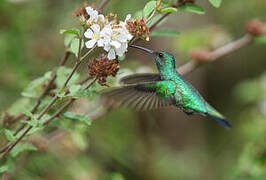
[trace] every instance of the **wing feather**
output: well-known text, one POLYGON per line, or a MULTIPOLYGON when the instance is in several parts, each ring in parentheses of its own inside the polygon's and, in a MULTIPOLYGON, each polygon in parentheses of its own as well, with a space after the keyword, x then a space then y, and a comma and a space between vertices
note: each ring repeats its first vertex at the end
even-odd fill
POLYGON ((175 105, 175 101, 173 97, 166 98, 162 98, 157 96, 156 93, 156 89, 151 86, 146 86, 149 85, 154 85, 154 83, 148 82, 150 83, 133 84, 120 87, 112 89, 102 93, 102 96, 108 98, 112 99, 119 103, 119 105, 126 106, 130 108, 132 108, 136 110, 147 110, 154 109, 171 105, 175 105))

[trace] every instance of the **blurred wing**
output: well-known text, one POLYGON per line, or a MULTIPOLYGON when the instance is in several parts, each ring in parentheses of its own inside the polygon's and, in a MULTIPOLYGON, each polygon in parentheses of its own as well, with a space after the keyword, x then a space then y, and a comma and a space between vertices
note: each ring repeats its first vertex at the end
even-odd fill
POLYGON ((162 79, 160 75, 161 74, 149 73, 143 73, 139 74, 135 74, 123 77, 122 79, 121 77, 120 83, 126 85, 136 84, 152 82, 161 81, 162 79))
POLYGON ((113 88, 113 89, 103 93, 102 96, 105 97, 112 99, 119 103, 119 105, 126 106, 133 109, 138 110, 149 110, 164 107, 175 104, 174 98, 172 97, 166 98, 158 97, 156 94, 156 89, 151 86, 156 84, 154 83, 142 83, 144 84, 130 85, 126 86, 117 88, 113 88), (149 87, 146 86, 148 85, 149 87))

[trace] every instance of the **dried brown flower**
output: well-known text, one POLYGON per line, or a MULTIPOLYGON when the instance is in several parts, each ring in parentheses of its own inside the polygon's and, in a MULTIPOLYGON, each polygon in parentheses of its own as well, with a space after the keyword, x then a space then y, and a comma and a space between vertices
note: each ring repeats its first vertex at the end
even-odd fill
POLYGON ((90 61, 88 65, 89 75, 98 79, 99 84, 107 86, 106 82, 106 78, 109 76, 116 76, 117 73, 119 69, 119 64, 118 60, 114 59, 113 60, 109 60, 106 55, 102 55, 98 58, 95 58, 90 61))
POLYGON ((149 29, 146 24, 144 19, 143 18, 141 19, 135 18, 137 19, 131 19, 127 21, 127 28, 132 35, 138 37, 145 39, 147 41, 149 41, 149 36, 150 32, 149 29))
POLYGON ((90 18, 89 17, 89 16, 86 11, 86 7, 88 7, 89 6, 87 2, 85 2, 82 6, 78 6, 77 9, 72 12, 73 14, 73 15, 81 17, 82 16, 86 19, 90 18))
POLYGON ((246 26, 246 31, 250 34, 255 36, 260 35, 261 35, 265 34, 265 30, 264 25, 261 21, 257 19, 252 19, 254 20, 249 21, 246 26))

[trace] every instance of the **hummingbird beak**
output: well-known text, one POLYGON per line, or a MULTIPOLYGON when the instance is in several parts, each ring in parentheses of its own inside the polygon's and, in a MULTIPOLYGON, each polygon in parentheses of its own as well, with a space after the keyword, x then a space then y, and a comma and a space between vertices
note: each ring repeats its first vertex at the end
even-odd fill
POLYGON ((154 52, 154 51, 143 47, 134 45, 130 45, 130 47, 140 49, 151 54, 155 53, 154 52))

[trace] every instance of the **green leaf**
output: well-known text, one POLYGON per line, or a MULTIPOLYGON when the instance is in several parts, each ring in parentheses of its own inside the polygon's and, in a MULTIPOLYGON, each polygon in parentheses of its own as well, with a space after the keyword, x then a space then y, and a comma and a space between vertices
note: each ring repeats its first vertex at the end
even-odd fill
POLYGON ((27 116, 31 118, 32 119, 34 119, 34 115, 28 110, 24 108, 21 109, 21 113, 22 113, 27 116))
POLYGON ((143 10, 139 10, 137 11, 136 11, 133 17, 136 18, 142 18, 143 16, 143 10))
POLYGON ((204 14, 205 12, 203 8, 202 7, 195 4, 189 3, 188 3, 184 4, 185 5, 179 7, 179 9, 187 12, 190 12, 198 14, 204 14))
POLYGON ((156 5, 156 1, 149 1, 145 6, 143 10, 143 13, 144 17, 148 17, 151 12, 155 9, 156 5))
POLYGON ((72 85, 72 87, 71 85, 69 89, 70 93, 66 96, 71 97, 75 97, 75 96, 80 90, 82 86, 80 85, 72 85))
MULTIPOLYGON (((74 38, 71 43, 70 46, 69 51, 76 55, 78 54, 79 48, 79 42, 80 40, 76 38, 74 38)), ((82 48, 84 43, 82 41, 81 46, 81 50, 82 48)))
POLYGON ((15 157, 22 152, 31 151, 35 151, 38 149, 31 144, 27 143, 20 143, 18 144, 12 149, 10 153, 12 157, 15 157))
POLYGON ((265 44, 266 42, 266 35, 261 35, 263 36, 258 36, 254 38, 254 42, 260 44, 265 44))
MULTIPOLYGON (((14 166, 12 165, 1 165, 0 168, 0 174, 5 172, 10 171, 14 169, 14 166)), ((1 177, 1 176, 0 175, 0 177, 1 177)))
POLYGON ((209 1, 213 6, 217 8, 220 7, 220 6, 222 2, 222 0, 209 0, 209 1))
POLYGON ((82 122, 88 124, 86 125, 91 125, 91 119, 87 116, 89 115, 74 113, 76 112, 65 112, 63 115, 64 117, 70 119, 74 120, 78 120, 82 122))
POLYGON ((15 141, 16 139, 16 138, 13 134, 13 132, 7 129, 5 129, 4 132, 7 139, 11 142, 15 141))
POLYGON ((41 94, 43 90, 43 86, 41 86, 48 82, 48 79, 50 79, 52 75, 52 73, 53 72, 49 71, 45 73, 44 76, 38 78, 34 80, 25 88, 21 94, 22 94, 22 96, 30 98, 37 98, 41 94))
MULTIPOLYGON (((64 83, 66 79, 69 74, 70 72, 71 74, 72 69, 68 68, 64 66, 60 67, 57 71, 57 75, 56 82, 57 87, 61 89, 62 88, 64 83)), ((74 73, 74 74, 70 80, 68 84, 69 86, 76 83, 79 79, 80 75, 78 73, 74 73)))
POLYGON ((159 30, 153 31, 151 35, 152 36, 171 36, 169 37, 176 36, 177 36, 181 33, 179 31, 170 29, 161 29, 159 30))
POLYGON ((98 96, 98 92, 92 88, 90 88, 86 90, 82 90, 82 89, 77 92, 76 93, 74 97, 77 98, 85 97, 89 99, 89 100, 93 100, 94 99, 97 94, 98 96))
POLYGON ((162 13, 175 12, 179 9, 172 7, 166 7, 168 8, 161 9, 160 12, 162 13))
POLYGON ((60 32, 60 34, 75 34, 75 35, 79 34, 79 30, 77 29, 72 29, 64 30, 66 29, 61 29, 60 32))

